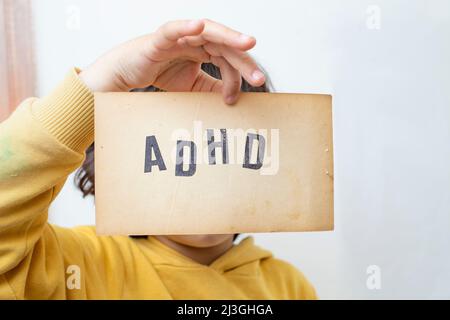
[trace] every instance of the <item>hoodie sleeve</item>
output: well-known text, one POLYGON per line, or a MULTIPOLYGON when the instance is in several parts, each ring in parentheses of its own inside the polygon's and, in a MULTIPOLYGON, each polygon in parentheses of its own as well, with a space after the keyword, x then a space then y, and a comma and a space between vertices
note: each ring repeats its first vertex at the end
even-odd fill
POLYGON ((48 96, 42 99, 32 98, 25 100, 9 118, 0 124, 0 298, 27 298, 27 292, 37 292, 42 291, 41 299, 65 289, 63 260, 60 245, 53 229, 47 222, 48 208, 61 189, 68 175, 83 163, 85 149, 93 142, 93 110, 94 100, 93 95, 78 77, 76 70, 71 70, 62 83, 48 96))

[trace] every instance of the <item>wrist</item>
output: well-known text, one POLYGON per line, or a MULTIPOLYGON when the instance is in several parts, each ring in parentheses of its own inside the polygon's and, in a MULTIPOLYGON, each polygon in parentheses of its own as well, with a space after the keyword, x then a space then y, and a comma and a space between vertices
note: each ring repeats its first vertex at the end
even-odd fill
POLYGON ((85 69, 78 74, 79 79, 93 92, 117 92, 126 91, 124 92, 131 90, 121 80, 120 82, 120 77, 116 76, 114 72, 105 69, 98 66, 93 65, 85 69))

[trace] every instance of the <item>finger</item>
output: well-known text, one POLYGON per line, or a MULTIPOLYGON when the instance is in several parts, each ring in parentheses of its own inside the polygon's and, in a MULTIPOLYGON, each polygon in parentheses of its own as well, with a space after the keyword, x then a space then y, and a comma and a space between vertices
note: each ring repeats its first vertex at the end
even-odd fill
POLYGON ((180 58, 194 61, 203 63, 210 62, 210 55, 205 51, 203 47, 194 47, 178 42, 176 46, 173 47, 168 50, 164 50, 158 51, 153 53, 152 58, 157 61, 168 60, 180 59, 180 58))
POLYGON ((175 21, 170 21, 158 28, 154 35, 154 46, 158 49, 164 50, 170 48, 176 44, 177 40, 185 36, 192 36, 200 34, 204 29, 205 25, 204 21, 200 20, 179 20, 175 21))
POLYGON ((220 72, 222 77, 222 93, 225 103, 230 104, 234 104, 238 99, 241 86, 241 75, 239 71, 234 68, 222 57, 212 57, 211 60, 212 63, 220 68, 220 72))
POLYGON ((234 30, 216 22, 206 19, 202 21, 204 21, 205 25, 204 30, 200 34, 192 35, 188 35, 184 37, 185 41, 190 45, 195 46, 200 46, 205 44, 208 42, 212 42, 218 44, 232 47, 236 49, 243 50, 248 50, 254 47, 256 43, 256 39, 255 38, 234 30))
POLYGON ((208 53, 213 57, 216 56, 220 56, 224 57, 231 66, 235 69, 239 70, 243 78, 253 86, 257 87, 263 85, 265 81, 265 77, 264 73, 260 70, 256 63, 251 56, 247 53, 243 51, 235 50, 229 47, 210 43, 203 46, 208 53))
POLYGON ((208 42, 206 39, 205 39, 200 35, 198 36, 186 36, 178 40, 178 43, 184 43, 194 47, 202 46, 208 42))

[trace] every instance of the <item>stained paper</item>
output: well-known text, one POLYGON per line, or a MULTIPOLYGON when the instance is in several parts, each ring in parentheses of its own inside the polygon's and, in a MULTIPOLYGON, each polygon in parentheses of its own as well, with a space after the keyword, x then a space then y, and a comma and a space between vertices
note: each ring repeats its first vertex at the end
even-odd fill
POLYGON ((304 94, 242 93, 237 105, 227 106, 218 93, 185 93, 143 92, 139 93, 95 93, 95 196, 97 233, 105 235, 210 234, 261 232, 320 231, 333 229, 333 167, 332 100, 331 95, 304 94))

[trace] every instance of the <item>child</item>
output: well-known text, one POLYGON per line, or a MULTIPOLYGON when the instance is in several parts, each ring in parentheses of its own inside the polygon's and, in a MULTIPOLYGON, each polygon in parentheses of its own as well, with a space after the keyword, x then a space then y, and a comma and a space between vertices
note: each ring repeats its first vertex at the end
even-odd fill
POLYGON ((93 91, 127 91, 150 86, 168 91, 208 91, 221 92, 226 103, 232 104, 237 100, 240 89, 247 91, 266 91, 264 75, 246 51, 255 46, 255 40, 210 20, 170 21, 153 33, 130 41, 110 51, 83 71, 72 70, 54 92, 42 99, 31 98, 24 101, 9 119, 0 124, 0 298, 17 299, 316 299, 315 291, 304 276, 289 264, 274 258, 271 253, 254 245, 252 238, 247 238, 234 246, 234 235, 190 235, 137 237, 114 236, 97 236, 93 227, 61 228, 47 224, 48 207, 61 189, 68 175, 83 163, 77 176, 79 185, 85 194, 94 193, 93 150, 93 91), (220 68, 221 80, 216 69, 212 64, 220 68))

